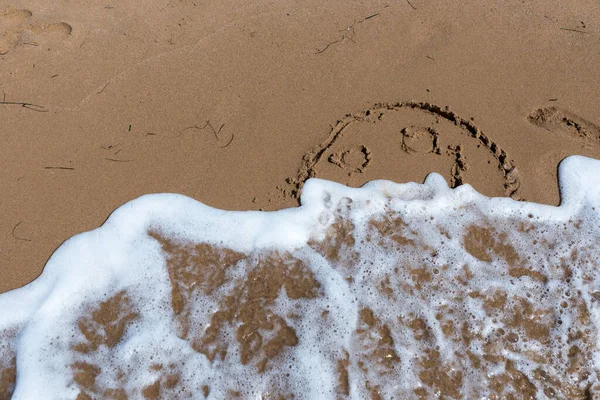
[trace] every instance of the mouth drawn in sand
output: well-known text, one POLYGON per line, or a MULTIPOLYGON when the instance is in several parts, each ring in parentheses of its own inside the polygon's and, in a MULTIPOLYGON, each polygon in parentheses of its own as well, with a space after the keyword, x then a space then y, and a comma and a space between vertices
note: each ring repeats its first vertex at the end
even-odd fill
POLYGON ((0 11, 0 55, 5 55, 10 51, 20 47, 37 47, 53 39, 65 40, 72 33, 72 26, 65 22, 49 23, 42 21, 33 21, 33 12, 27 9, 15 9, 10 8, 0 11))
POLYGON ((529 114, 527 118, 530 123, 534 125, 552 132, 558 133, 564 136, 580 140, 587 146, 593 146, 600 145, 600 126, 588 121, 569 111, 555 107, 544 107, 536 110, 529 114))
POLYGON ((452 188, 467 183, 477 186, 492 183, 496 190, 493 195, 509 196, 515 199, 521 199, 519 192, 521 184, 515 163, 499 145, 474 125, 473 121, 462 118, 447 108, 424 102, 407 101, 393 104, 378 104, 359 113, 346 115, 333 126, 327 140, 303 156, 301 166, 296 177, 287 179, 293 188, 287 193, 297 199, 307 178, 316 177, 339 181, 348 184, 382 178, 381 171, 392 170, 404 174, 397 177, 385 175, 385 179, 417 179, 416 175, 422 166, 427 166, 428 172, 436 171, 447 177, 452 188), (359 174, 361 179, 352 182, 359 174))

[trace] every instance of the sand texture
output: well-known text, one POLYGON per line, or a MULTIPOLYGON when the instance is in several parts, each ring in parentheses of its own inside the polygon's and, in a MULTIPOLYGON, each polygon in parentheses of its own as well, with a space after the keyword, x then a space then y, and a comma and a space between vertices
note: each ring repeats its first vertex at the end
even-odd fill
POLYGON ((600 159, 600 2, 577 0, 567 2, 555 0, 489 2, 482 0, 431 2, 422 0, 322 1, 260 0, 251 2, 186 0, 123 0, 81 1, 5 0, 0 5, 0 293, 24 285, 38 276, 51 253, 70 236, 99 227, 116 207, 143 194, 163 192, 180 193, 217 208, 243 210, 272 210, 295 206, 305 180, 314 176, 356 186, 375 179, 422 182, 429 172, 439 172, 452 187, 467 183, 483 194, 558 205, 557 164, 573 153, 600 159))

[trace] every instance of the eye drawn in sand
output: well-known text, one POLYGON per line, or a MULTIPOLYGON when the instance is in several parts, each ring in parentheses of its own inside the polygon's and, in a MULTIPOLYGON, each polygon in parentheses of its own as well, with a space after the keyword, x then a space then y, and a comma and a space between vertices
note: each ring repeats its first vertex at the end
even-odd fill
POLYGON ((586 146, 600 145, 600 126, 588 121, 569 111, 555 107, 544 107, 536 110, 529 114, 527 118, 530 123, 537 126, 545 129, 551 132, 555 132, 575 139, 582 139, 586 146))
POLYGON ((54 40, 64 40, 72 33, 72 26, 65 22, 48 23, 34 19, 32 11, 25 9, 16 9, 8 8, 0 13, 0 51, 0 55, 4 55, 11 51, 23 46, 30 46, 37 47, 43 43, 54 40))
POLYGON ((520 192, 521 182, 515 163, 500 146, 473 124, 472 120, 462 118, 447 108, 424 102, 407 101, 399 103, 381 103, 361 112, 346 115, 333 126, 327 139, 318 146, 304 155, 296 177, 288 178, 287 182, 292 185, 292 189, 285 193, 298 199, 305 181, 312 177, 320 177, 350 185, 375 179, 417 179, 416 175, 437 172, 447 177, 452 188, 467 183, 476 185, 492 183, 496 189, 492 195, 510 196, 514 199, 521 199, 520 192), (398 171, 398 177, 385 175, 385 170, 398 171))
POLYGON ((426 154, 427 153, 441 154, 438 142, 439 133, 432 128, 426 127, 427 128, 410 126, 402 129, 401 145, 402 150, 409 154, 416 153, 426 154))
POLYGON ((328 159, 329 162, 336 165, 341 168, 349 170, 349 174, 356 173, 362 173, 370 163, 371 159, 370 151, 364 146, 360 145, 358 146, 351 146, 331 154, 328 159))

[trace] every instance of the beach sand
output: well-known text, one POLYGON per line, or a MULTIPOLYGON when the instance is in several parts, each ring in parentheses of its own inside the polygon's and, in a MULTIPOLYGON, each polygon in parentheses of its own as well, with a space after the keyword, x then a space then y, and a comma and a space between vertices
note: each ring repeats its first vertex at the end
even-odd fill
POLYGON ((181 193, 214 207, 233 210, 274 210, 298 205, 297 193, 306 178, 316 176, 354 186, 376 179, 422 182, 429 172, 440 172, 453 186, 468 182, 483 194, 558 205, 557 165, 565 156, 577 154, 600 158, 600 4, 596 1, 459 1, 438 3, 415 0, 357 2, 339 1, 254 1, 242 5, 234 1, 150 0, 142 3, 132 0, 91 2, 71 1, 13 0, 0 8, 0 89, 2 93, 0 139, 0 293, 24 285, 39 275, 52 252, 70 236, 99 227, 116 207, 143 194, 163 192, 181 193))

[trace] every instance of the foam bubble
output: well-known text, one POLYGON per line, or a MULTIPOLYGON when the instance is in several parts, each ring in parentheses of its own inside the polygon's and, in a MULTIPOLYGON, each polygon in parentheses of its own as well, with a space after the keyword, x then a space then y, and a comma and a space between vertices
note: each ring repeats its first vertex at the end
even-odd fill
POLYGON ((561 206, 555 207, 482 196, 467 185, 450 190, 441 176, 431 173, 423 184, 374 181, 357 190, 315 178, 305 182, 300 207, 271 213, 220 211, 178 194, 145 195, 117 209, 101 228, 71 238, 53 254, 40 278, 26 287, 0 295, 0 398, 240 398, 491 398, 581 398, 599 395, 600 360, 598 326, 600 319, 600 278, 598 270, 600 226, 600 161, 571 156, 559 166, 561 206))

